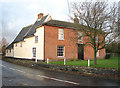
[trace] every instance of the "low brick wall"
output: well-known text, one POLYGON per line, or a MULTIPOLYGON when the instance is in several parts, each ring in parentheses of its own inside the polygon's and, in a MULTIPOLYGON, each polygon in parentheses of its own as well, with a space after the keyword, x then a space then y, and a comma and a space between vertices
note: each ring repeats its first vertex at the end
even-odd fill
POLYGON ((36 64, 41 67, 45 67, 51 69, 52 70, 63 71, 72 72, 80 74, 83 74, 88 76, 92 76, 96 77, 96 76, 109 79, 118 79, 119 78, 118 75, 118 69, 107 69, 99 68, 89 67, 75 66, 70 66, 66 65, 68 66, 61 65, 57 65, 47 64, 49 65, 43 64, 45 65, 41 64, 36 64))
POLYGON ((32 68, 40 69, 42 66, 42 68, 46 68, 50 70, 62 71, 67 72, 80 74, 85 76, 100 77, 107 79, 113 79, 118 80, 120 78, 119 75, 119 70, 117 69, 100 68, 90 67, 74 66, 70 66, 66 65, 68 66, 60 65, 46 64, 42 62, 35 63, 34 61, 20 60, 12 59, 8 58, 10 59, 6 59, 6 58, 2 60, 6 61, 16 64, 32 68))

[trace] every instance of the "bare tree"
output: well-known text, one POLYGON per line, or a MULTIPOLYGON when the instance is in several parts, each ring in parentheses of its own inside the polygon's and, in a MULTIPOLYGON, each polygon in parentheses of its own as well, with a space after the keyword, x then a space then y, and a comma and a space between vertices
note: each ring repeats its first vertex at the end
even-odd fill
MULTIPOLYGON (((78 30, 83 31, 84 33, 83 37, 84 36, 88 36, 90 38, 88 38, 89 40, 84 44, 88 44, 92 46, 90 47, 93 47, 94 51, 94 62, 95 66, 97 63, 96 59, 96 55, 97 51, 105 48, 105 38, 106 38, 111 35, 115 37, 116 35, 114 31, 117 30, 117 27, 115 26, 118 21, 117 14, 117 5, 116 3, 100 2, 78 2, 80 3, 76 2, 78 3, 73 3, 72 5, 72 9, 74 16, 77 16, 79 20, 79 24, 83 25, 85 26, 81 26, 78 30), (98 35, 98 40, 97 38, 98 35)), ((71 19, 75 18, 71 16, 70 16, 71 19)))
POLYGON ((5 55, 5 49, 9 44, 6 39, 6 38, 3 37, 1 41, 0 42, 0 52, 4 53, 2 54, 5 55))

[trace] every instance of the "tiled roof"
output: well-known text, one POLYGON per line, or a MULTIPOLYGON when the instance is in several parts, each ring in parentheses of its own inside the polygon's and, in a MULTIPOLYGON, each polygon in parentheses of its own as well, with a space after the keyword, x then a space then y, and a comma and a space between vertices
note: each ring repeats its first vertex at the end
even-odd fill
POLYGON ((14 43, 21 41, 23 41, 24 37, 24 36, 27 32, 32 26, 33 25, 29 25, 29 26, 23 28, 17 36, 13 42, 14 43))
POLYGON ((28 31, 25 35, 24 37, 28 37, 33 36, 36 31, 35 29, 37 29, 35 28, 41 26, 47 17, 48 15, 44 16, 40 19, 40 20, 35 22, 33 25, 28 31))
POLYGON ((48 15, 45 16, 44 16, 39 20, 37 21, 32 25, 27 26, 22 29, 15 39, 6 49, 9 49, 13 47, 13 43, 20 42, 18 41, 23 41, 24 39, 24 38, 28 37, 33 36, 36 31, 35 28, 41 26, 46 19, 48 15))
POLYGON ((62 21, 56 20, 51 20, 49 21, 44 23, 43 25, 55 26, 60 27, 68 28, 73 29, 77 29, 82 26, 80 24, 76 24, 69 22, 62 21))
MULTIPOLYGON (((88 30, 89 28, 89 27, 84 25, 72 23, 70 22, 61 21, 57 20, 50 20, 42 24, 44 25, 53 26, 66 28, 79 30, 86 31, 90 31, 88 30)), ((103 31, 96 29, 98 31, 102 33, 105 33, 103 31)), ((91 30, 93 30, 92 27, 91 30)))
POLYGON ((23 28, 20 32, 12 43, 6 47, 6 49, 10 49, 13 48, 13 43, 15 43, 23 40, 24 38, 24 36, 29 29, 32 25, 30 25, 28 26, 23 28))
POLYGON ((7 49, 9 49, 13 48, 13 43, 12 43, 5 48, 7 49))

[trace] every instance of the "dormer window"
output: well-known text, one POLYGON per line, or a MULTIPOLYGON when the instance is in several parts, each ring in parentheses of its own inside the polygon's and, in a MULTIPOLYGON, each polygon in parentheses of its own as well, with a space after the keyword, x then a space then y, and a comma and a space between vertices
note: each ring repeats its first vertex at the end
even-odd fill
POLYGON ((38 41, 38 36, 35 36, 35 43, 39 42, 38 41))
POLYGON ((58 40, 64 40, 64 29, 58 29, 58 40))

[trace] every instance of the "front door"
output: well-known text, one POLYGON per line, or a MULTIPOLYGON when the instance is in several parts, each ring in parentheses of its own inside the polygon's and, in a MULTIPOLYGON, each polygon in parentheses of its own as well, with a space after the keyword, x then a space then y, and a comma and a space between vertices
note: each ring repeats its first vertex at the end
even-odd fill
POLYGON ((83 60, 84 60, 84 45, 82 44, 78 44, 78 59, 83 60))

